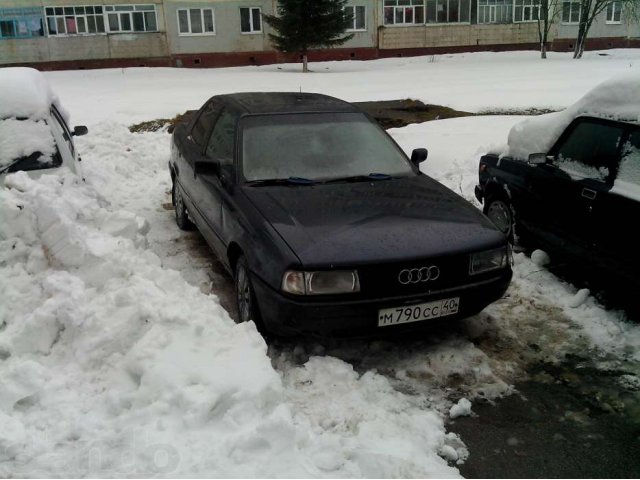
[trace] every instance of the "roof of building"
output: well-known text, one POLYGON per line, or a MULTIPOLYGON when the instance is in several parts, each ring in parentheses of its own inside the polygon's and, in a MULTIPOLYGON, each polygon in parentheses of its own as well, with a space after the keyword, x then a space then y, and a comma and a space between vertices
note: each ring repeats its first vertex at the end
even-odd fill
POLYGON ((232 103, 247 113, 253 114, 276 113, 327 112, 361 112, 358 108, 347 102, 336 98, 325 95, 313 93, 281 92, 248 92, 215 96, 215 98, 232 103))

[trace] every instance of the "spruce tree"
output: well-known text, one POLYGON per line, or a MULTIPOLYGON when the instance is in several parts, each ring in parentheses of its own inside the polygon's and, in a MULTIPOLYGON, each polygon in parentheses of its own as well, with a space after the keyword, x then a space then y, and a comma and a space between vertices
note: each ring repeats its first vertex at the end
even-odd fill
POLYGON ((338 46, 352 38, 354 34, 345 34, 346 30, 352 25, 353 17, 345 8, 347 0, 278 0, 277 15, 264 15, 265 21, 275 30, 275 34, 268 34, 277 50, 284 52, 291 52, 301 53, 303 60, 303 72, 307 72, 307 53, 309 49, 338 46))

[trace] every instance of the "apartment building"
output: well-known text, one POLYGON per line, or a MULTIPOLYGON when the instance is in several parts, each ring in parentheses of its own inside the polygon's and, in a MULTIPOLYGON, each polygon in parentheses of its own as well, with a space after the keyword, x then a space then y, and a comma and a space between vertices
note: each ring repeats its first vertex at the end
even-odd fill
MULTIPOLYGON (((261 15, 275 12, 278 0, 0 0, 0 65, 34 65, 40 68, 91 68, 115 66, 157 66, 200 67, 261 64, 295 60, 295 55, 282 55, 274 50, 268 38, 269 28, 261 15)), ((540 0, 351 0, 347 7, 353 15, 352 39, 339 48, 312 52, 310 59, 369 59, 382 57, 465 51, 538 48, 537 19, 540 0)), ((620 3, 614 3, 598 17, 592 27, 588 47, 601 48, 640 46, 640 24, 623 11, 620 3)), ((550 48, 557 50, 571 49, 576 36, 580 4, 578 0, 562 0, 558 20, 551 33, 550 48)))

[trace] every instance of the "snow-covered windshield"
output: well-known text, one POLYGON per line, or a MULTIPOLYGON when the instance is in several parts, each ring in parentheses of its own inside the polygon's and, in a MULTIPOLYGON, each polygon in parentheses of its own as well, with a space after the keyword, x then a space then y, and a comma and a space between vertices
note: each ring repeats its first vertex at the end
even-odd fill
POLYGON ((372 173, 394 176, 414 175, 412 167, 396 145, 375 125, 361 113, 306 113, 302 114, 270 115, 248 117, 244 121, 242 169, 245 179, 249 181, 297 177, 318 181, 373 174, 372 173))
POLYGON ((20 169, 27 170, 50 167, 57 162, 58 155, 56 145, 49 125, 44 120, 40 120, 7 118, 0 120, 0 171, 20 162, 20 169))

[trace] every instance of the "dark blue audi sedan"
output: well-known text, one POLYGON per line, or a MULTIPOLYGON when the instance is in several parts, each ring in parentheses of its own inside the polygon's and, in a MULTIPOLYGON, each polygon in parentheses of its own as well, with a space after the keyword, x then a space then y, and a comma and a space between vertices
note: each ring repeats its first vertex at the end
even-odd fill
POLYGON ((307 334, 330 336, 365 336, 424 328, 437 319, 451 321, 477 313, 505 293, 511 278, 511 253, 505 236, 472 205, 419 170, 418 165, 428 156, 425 149, 415 149, 410 160, 388 134, 363 112, 345 101, 318 94, 284 93, 242 93, 212 97, 187 123, 181 123, 174 129, 169 167, 173 183, 172 196, 178 226, 185 230, 195 224, 217 256, 234 278, 240 322, 252 320, 265 331, 280 335, 307 334))

